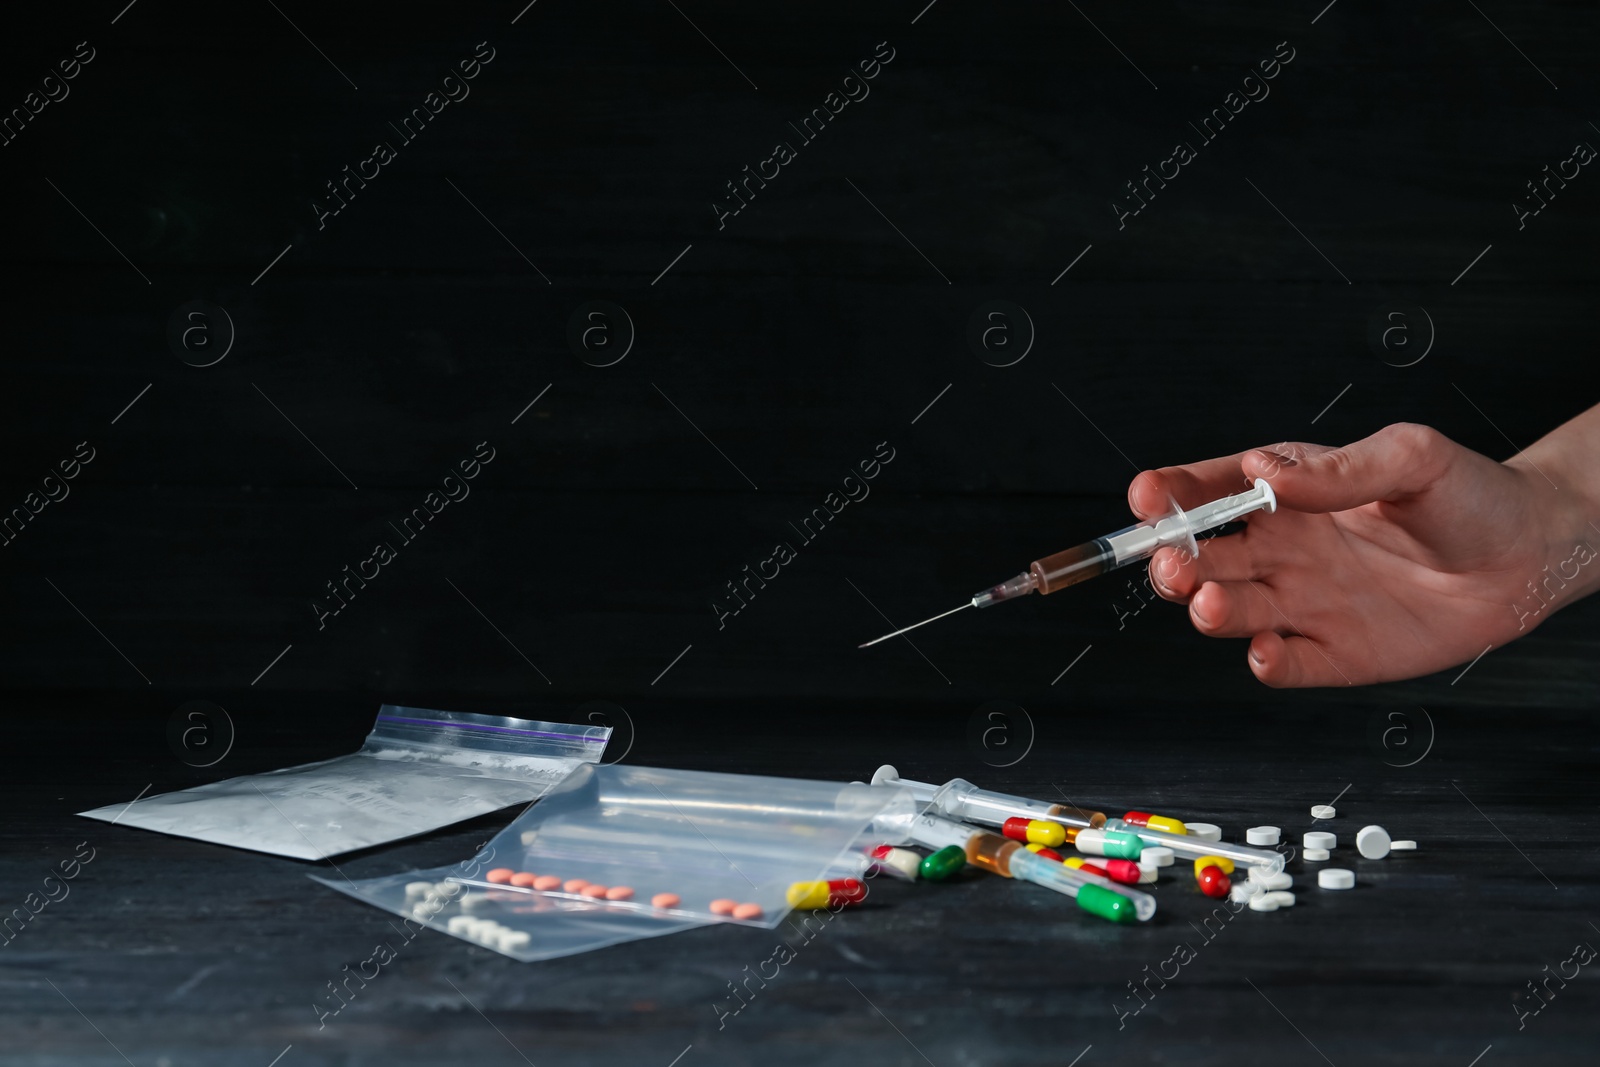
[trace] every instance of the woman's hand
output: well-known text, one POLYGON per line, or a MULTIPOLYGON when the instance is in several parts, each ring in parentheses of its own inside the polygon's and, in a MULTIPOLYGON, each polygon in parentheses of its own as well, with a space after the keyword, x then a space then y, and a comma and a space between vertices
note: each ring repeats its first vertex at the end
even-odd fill
POLYGON ((1278 510, 1249 515, 1245 533, 1202 541, 1198 560, 1185 550, 1163 549, 1150 561, 1151 582, 1161 597, 1188 605, 1193 625, 1209 637, 1250 637, 1248 663, 1259 680, 1274 687, 1366 684, 1420 676, 1468 661, 1529 631, 1555 609, 1600 584, 1600 565, 1589 566, 1600 547, 1600 528, 1572 485, 1560 492, 1523 454, 1504 465, 1458 445, 1426 426, 1399 423, 1341 449, 1296 443, 1139 474, 1129 488, 1130 507, 1143 519, 1170 512, 1169 495, 1185 508, 1247 488, 1251 479, 1264 478, 1277 494, 1278 510))

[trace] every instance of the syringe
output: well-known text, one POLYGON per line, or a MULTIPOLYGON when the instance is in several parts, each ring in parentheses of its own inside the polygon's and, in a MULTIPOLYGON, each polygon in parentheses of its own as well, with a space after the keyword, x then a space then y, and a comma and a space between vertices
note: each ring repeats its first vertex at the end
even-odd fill
POLYGON ((1192 836, 1175 834, 1131 824, 1121 819, 1107 819, 1104 830, 1119 831, 1135 835, 1148 845, 1170 848, 1177 856, 1194 859, 1204 856, 1221 856, 1231 860, 1240 867, 1260 867, 1271 873, 1283 871, 1285 859, 1282 853, 1219 841, 1205 840, 1192 836))
POLYGON ((1263 867, 1271 873, 1283 871, 1283 854, 1264 848, 1251 848, 1247 845, 1233 845, 1227 841, 1208 841, 1182 833, 1171 833, 1125 822, 1121 819, 1106 819, 1106 829, 1132 833, 1147 845, 1173 849, 1173 853, 1186 859, 1199 859, 1203 856, 1225 856, 1242 867, 1263 867))
POLYGON ((1103 813, 1086 811, 1070 805, 1063 805, 982 789, 963 779, 954 779, 941 786, 901 778, 894 765, 882 765, 873 775, 872 784, 906 788, 922 809, 957 819, 1000 827, 1009 817, 1055 822, 1067 827, 1100 828, 1108 819, 1103 813))
POLYGON ((1276 496, 1268 483, 1257 478, 1250 490, 1203 504, 1187 511, 1180 509, 1161 519, 1140 523, 1033 562, 1026 573, 975 594, 968 603, 858 646, 869 647, 969 607, 984 608, 1000 602, 1036 592, 1047 594, 1151 556, 1162 546, 1185 545, 1191 554, 1198 554, 1196 535, 1218 528, 1256 510, 1276 511, 1276 496))
POLYGON ((1075 899, 1081 909, 1114 922, 1148 921, 1155 913, 1157 901, 1150 895, 1074 869, 1025 849, 1021 843, 931 814, 922 814, 912 821, 909 833, 911 840, 920 846, 936 850, 954 845, 964 850, 968 863, 996 874, 1041 885, 1075 899))

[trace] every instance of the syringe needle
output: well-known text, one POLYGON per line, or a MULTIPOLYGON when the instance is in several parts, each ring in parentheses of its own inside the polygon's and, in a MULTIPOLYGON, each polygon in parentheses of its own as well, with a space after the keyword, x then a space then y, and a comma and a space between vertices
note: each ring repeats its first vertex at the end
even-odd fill
POLYGON ((1198 552, 1197 536, 1223 527, 1249 513, 1262 510, 1272 514, 1278 505, 1270 484, 1257 478, 1249 490, 1183 510, 1172 501, 1173 513, 1163 518, 1148 520, 1037 560, 1018 576, 975 594, 967 604, 857 646, 864 649, 898 636, 969 607, 984 608, 1032 593, 1048 594, 1109 571, 1153 556, 1161 547, 1178 546, 1191 555, 1198 552))
POLYGON ((900 629, 858 646, 858 648, 865 648, 890 639, 957 612, 974 606, 974 602, 970 601, 963 605, 904 628, 900 629))

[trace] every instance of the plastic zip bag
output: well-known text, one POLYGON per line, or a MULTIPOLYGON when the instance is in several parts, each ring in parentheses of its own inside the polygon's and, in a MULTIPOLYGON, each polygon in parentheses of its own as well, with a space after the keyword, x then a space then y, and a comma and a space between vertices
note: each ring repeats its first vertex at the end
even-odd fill
POLYGON ((79 813, 85 817, 302 860, 318 860, 409 837, 513 805, 537 799, 579 767, 598 762, 611 731, 608 727, 557 724, 498 716, 439 711, 384 705, 361 749, 346 756, 217 782, 79 813))
POLYGON ((883 839, 873 820, 909 821, 917 807, 908 790, 880 786, 609 765, 581 768, 489 842, 477 856, 461 864, 356 881, 311 876, 323 884, 402 917, 524 961, 550 959, 720 921, 774 929, 789 911, 788 890, 797 883, 867 871, 862 849, 883 839), (563 879, 560 886, 543 891, 505 879, 541 873, 563 879), (756 906, 761 914, 712 907, 713 900, 756 906), (589 886, 602 886, 608 893, 584 896, 589 886), (633 890, 624 900, 608 892, 620 888, 633 890))

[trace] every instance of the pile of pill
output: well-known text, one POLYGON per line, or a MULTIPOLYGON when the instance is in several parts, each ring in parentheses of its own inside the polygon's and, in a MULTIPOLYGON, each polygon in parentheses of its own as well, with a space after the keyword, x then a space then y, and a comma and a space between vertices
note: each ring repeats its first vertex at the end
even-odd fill
MULTIPOLYGON (((1150 841, 1168 840, 1151 834, 1144 839, 1129 831, 1134 827, 1186 837, 1195 842, 1193 849, 1181 848, 1188 857, 1200 851, 1205 842, 1222 841, 1222 830, 1214 824, 1184 821, 1131 810, 1120 821, 1121 829, 1063 828, 1062 840, 1075 846, 1082 856, 1068 856, 1060 861, 1077 870, 1128 885, 1157 882, 1160 869, 1174 864, 1174 850, 1150 841)), ((1229 899, 1260 913, 1295 907, 1294 876, 1261 864, 1237 871, 1235 861, 1223 855, 1200 854, 1192 862, 1194 882, 1201 893, 1214 899, 1229 899)), ((1383 827, 1370 824, 1356 834, 1355 847, 1363 859, 1382 859, 1391 851, 1416 850, 1416 841, 1393 841, 1383 827)), ((1061 854, 1042 842, 1048 832, 1029 820, 1010 819, 1001 830, 1007 838, 1026 842, 1029 850, 1054 860, 1061 854)), ((1311 830, 1302 835, 1300 857, 1309 864, 1330 861, 1338 845, 1338 835, 1330 831, 1311 830)), ((1247 828, 1244 834, 1245 842, 1254 849, 1277 849, 1285 843, 1280 826, 1262 825, 1247 828)), ((1350 869, 1329 867, 1318 870, 1317 886, 1322 889, 1338 891, 1354 888, 1355 874, 1350 869)), ((1314 821, 1333 820, 1338 814, 1332 805, 1315 805, 1311 810, 1314 821)))

